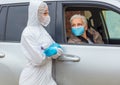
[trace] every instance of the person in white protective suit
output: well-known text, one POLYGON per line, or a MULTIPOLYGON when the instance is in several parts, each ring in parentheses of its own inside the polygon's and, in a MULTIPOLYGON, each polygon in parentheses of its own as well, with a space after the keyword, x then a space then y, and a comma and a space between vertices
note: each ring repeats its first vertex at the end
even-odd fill
POLYGON ((48 25, 50 21, 50 18, 47 4, 46 3, 41 1, 42 0, 31 0, 30 3, 29 8, 28 21, 27 25, 22 34, 21 39, 21 44, 23 48, 23 52, 24 52, 26 57, 28 61, 27 65, 26 66, 22 72, 20 76, 19 85, 57 85, 53 78, 52 77, 52 61, 53 57, 55 59, 59 57, 63 52, 62 48, 59 44, 55 43, 53 39, 51 37, 47 32, 44 27, 48 25))

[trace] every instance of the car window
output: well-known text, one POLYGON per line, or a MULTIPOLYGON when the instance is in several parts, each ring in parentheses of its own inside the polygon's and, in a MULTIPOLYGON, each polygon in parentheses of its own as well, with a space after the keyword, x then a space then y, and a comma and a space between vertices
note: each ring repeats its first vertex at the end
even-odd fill
MULTIPOLYGON (((93 43, 96 44, 112 44, 117 45, 115 44, 120 44, 120 27, 119 29, 120 25, 119 23, 120 21, 120 14, 109 9, 110 8, 94 7, 66 7, 64 13, 65 22, 64 24, 66 31, 66 40, 68 44, 69 42, 69 38, 70 38, 72 33, 71 30, 70 19, 72 15, 76 14, 80 14, 86 17, 88 25, 88 29, 92 29, 91 28, 97 32, 100 36, 97 38, 101 40, 102 39, 103 43, 93 43), (101 39, 100 38, 101 36, 101 39)), ((97 37, 94 35, 93 35, 93 36, 97 37)), ((72 43, 75 44, 77 43, 72 43)), ((86 44, 88 44, 87 42, 86 44)))
POLYGON ((103 13, 104 16, 104 19, 107 27, 110 39, 120 39, 120 14, 117 13, 109 10, 108 11, 106 10, 101 12, 103 13))
POLYGON ((28 19, 27 12, 27 8, 29 7, 22 5, 24 6, 19 5, 21 6, 17 5, 19 6, 10 6, 8 9, 7 19, 6 26, 6 33, 5 40, 8 41, 20 41, 21 34, 27 23, 27 17, 28 19), (16 35, 18 36, 15 36, 16 35))
POLYGON ((7 8, 5 7, 1 7, 0 5, 0 40, 4 40, 4 34, 5 22, 6 18, 7 8))
POLYGON ((1 5, 0 8, 0 40, 3 41, 20 41, 21 34, 27 23, 27 19, 28 17, 27 15, 28 11, 27 13, 28 7, 28 3, 21 3, 17 4, 18 3, 14 4, 9 4, 1 5))
POLYGON ((94 22, 97 22, 93 19, 98 16, 93 16, 96 14, 92 14, 96 12, 94 12, 95 8, 91 8, 91 9, 84 7, 85 8, 79 7, 68 7, 67 9, 66 7, 65 14, 65 18, 64 16, 65 20, 65 24, 66 30, 67 41, 68 43, 77 44, 86 44, 90 43, 88 44, 98 43, 96 44, 101 43, 101 44, 104 43, 102 39, 101 35, 97 29, 97 23, 94 22), (79 14, 85 17, 87 21, 87 28, 88 30, 86 32, 88 38, 86 40, 85 37, 81 36, 76 36, 78 37, 74 36, 74 33, 72 31, 71 26, 72 28, 70 21, 71 17, 76 14, 79 14), (95 37, 97 37, 96 39, 95 41, 95 37))
MULTIPOLYGON (((74 14, 79 14, 84 15, 87 19, 88 21, 91 16, 91 12, 86 10, 87 11, 79 11, 81 10, 77 11, 71 10, 72 11, 67 10, 70 8, 66 9, 65 14, 65 19, 66 31, 68 39, 71 34, 71 30, 70 19, 74 14)), ((93 27, 94 25, 94 24, 92 20, 91 19, 92 23, 93 27)))

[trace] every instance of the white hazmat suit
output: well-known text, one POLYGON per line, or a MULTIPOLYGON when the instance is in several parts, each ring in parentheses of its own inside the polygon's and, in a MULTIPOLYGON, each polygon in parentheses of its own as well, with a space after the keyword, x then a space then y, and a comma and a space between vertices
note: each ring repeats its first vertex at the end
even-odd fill
MULTIPOLYGON (((39 0, 32 0, 30 1, 29 10, 28 21, 27 25, 22 34, 21 41, 21 45, 22 43, 23 50, 28 61, 27 65, 26 66, 22 72, 20 78, 19 85, 56 85, 56 82, 53 80, 52 75, 52 71, 51 73, 52 67, 52 57, 46 57, 44 53, 44 49, 48 48, 52 43, 54 43, 53 39, 51 37, 44 28, 41 24, 39 19, 38 18, 38 9, 40 5, 42 5, 43 2, 39 0)), ((61 54, 59 53, 54 56, 58 56, 61 54)))

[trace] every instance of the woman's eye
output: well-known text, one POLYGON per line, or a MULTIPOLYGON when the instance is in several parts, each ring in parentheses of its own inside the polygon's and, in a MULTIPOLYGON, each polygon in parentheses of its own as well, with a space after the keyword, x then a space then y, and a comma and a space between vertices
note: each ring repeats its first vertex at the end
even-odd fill
POLYGON ((47 13, 44 13, 45 16, 47 13))
POLYGON ((50 12, 45 12, 44 15, 48 15, 49 13, 50 12))
POLYGON ((75 27, 75 24, 72 24, 72 27, 75 27))
POLYGON ((82 26, 82 24, 80 23, 78 23, 77 26, 82 26))

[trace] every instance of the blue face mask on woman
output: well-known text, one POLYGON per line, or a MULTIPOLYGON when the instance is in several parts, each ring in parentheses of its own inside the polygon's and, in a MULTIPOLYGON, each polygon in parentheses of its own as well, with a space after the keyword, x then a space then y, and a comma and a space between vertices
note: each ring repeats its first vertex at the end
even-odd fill
POLYGON ((72 33, 76 36, 80 36, 84 33, 85 29, 84 31, 84 26, 80 26, 78 27, 72 27, 72 33))

